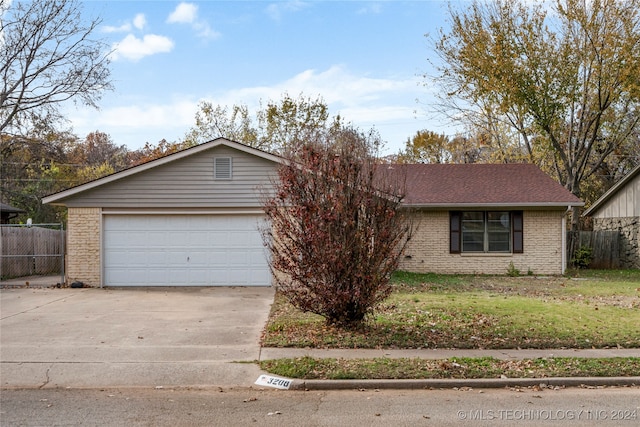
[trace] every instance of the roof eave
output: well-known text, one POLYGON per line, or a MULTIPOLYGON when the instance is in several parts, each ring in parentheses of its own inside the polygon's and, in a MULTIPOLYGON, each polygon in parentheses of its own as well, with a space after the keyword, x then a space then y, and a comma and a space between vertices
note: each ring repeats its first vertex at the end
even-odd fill
POLYGON ((575 206, 584 206, 584 202, 580 201, 572 202, 540 202, 528 203, 524 202, 510 203, 502 202, 504 203, 407 203, 403 204, 403 207, 412 208, 435 208, 458 209, 481 208, 503 208, 507 207, 530 208, 567 208, 575 206))

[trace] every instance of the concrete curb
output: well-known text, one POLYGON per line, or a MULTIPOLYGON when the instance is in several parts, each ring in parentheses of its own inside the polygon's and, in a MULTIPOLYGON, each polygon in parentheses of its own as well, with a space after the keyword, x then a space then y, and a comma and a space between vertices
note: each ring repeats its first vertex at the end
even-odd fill
POLYGON ((547 388, 552 387, 576 387, 585 386, 589 387, 608 386, 640 386, 640 376, 633 377, 570 377, 494 379, 448 379, 398 380, 394 379, 360 380, 293 380, 289 390, 339 390, 362 389, 433 389, 446 388, 446 389, 467 387, 472 388, 493 388, 543 386, 547 388))

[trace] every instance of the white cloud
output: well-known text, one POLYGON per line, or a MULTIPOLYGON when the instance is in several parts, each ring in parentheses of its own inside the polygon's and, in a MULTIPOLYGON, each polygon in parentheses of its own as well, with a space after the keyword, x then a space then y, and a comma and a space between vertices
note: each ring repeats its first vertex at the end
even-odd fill
POLYGON ((395 153, 404 146, 404 142, 418 130, 426 128, 438 132, 447 130, 440 127, 445 123, 429 123, 426 119, 416 120, 414 111, 417 107, 415 100, 421 90, 415 78, 391 78, 359 76, 340 66, 333 66, 324 71, 305 70, 284 81, 267 86, 254 86, 232 89, 207 95, 193 94, 157 102, 150 100, 139 102, 118 99, 118 103, 98 111, 86 109, 76 110, 68 114, 76 132, 81 135, 97 129, 109 134, 117 144, 125 144, 131 149, 138 149, 146 142, 156 143, 164 138, 170 141, 180 141, 195 123, 195 115, 200 100, 207 100, 215 104, 230 106, 235 105, 247 105, 252 113, 258 110, 261 101, 279 101, 285 92, 295 98, 300 95, 314 99, 320 95, 328 105, 331 115, 340 114, 343 119, 364 131, 374 127, 388 143, 387 153, 395 153))
POLYGON ((214 39, 219 37, 220 33, 212 29, 207 22, 198 18, 198 7, 194 4, 182 2, 176 8, 169 16, 167 19, 167 23, 189 24, 196 33, 197 36, 206 39, 214 39))
POLYGON ((212 29, 205 21, 200 21, 193 24, 192 23, 192 27, 198 36, 199 37, 207 39, 215 39, 220 37, 221 33, 212 29))
POLYGON ((143 146, 145 142, 156 143, 163 139, 170 141, 178 141, 182 140, 187 131, 194 123, 194 119, 197 109, 198 101, 189 99, 175 99, 162 103, 142 102, 131 105, 130 99, 128 105, 118 105, 97 111, 92 109, 71 109, 67 114, 73 124, 74 132, 81 137, 97 129, 109 134, 117 145, 126 145, 130 149, 134 150, 143 146))
POLYGON ((124 39, 113 46, 114 52, 111 57, 114 61, 123 58, 136 61, 144 57, 159 53, 164 53, 169 52, 173 49, 174 45, 172 40, 164 36, 149 34, 140 39, 130 33, 124 39))
POLYGON ((383 139, 389 142, 387 149, 391 154, 403 147, 405 140, 419 130, 425 128, 436 131, 440 129, 434 124, 417 120, 415 111, 418 107, 414 99, 425 90, 419 88, 417 78, 377 78, 355 75, 342 66, 335 65, 324 71, 305 70, 284 81, 268 86, 259 86, 234 89, 218 95, 206 98, 213 103, 223 105, 246 104, 252 112, 259 108, 260 101, 279 100, 285 92, 295 98, 300 95, 314 99, 319 96, 326 102, 332 115, 340 115, 345 121, 350 122, 362 130, 367 130, 373 127, 379 131, 383 139))
POLYGON ((137 13, 132 22, 126 22, 119 26, 111 26, 107 25, 101 27, 101 31, 107 33, 113 33, 130 32, 134 28, 139 30, 143 30, 146 25, 146 16, 142 13, 137 13))
POLYGON ((167 19, 167 23, 183 23, 190 24, 195 22, 197 17, 197 13, 198 7, 191 3, 181 2, 176 8, 169 16, 167 19))
POLYGON ((382 11, 382 5, 379 3, 372 3, 364 6, 357 11, 358 14, 380 14, 382 11))
POLYGON ((274 3, 269 4, 266 9, 266 13, 268 14, 270 18, 277 21, 281 20, 283 14, 288 13, 296 12, 305 8, 310 5, 306 2, 296 0, 291 1, 285 1, 274 3))
POLYGON ((184 100, 178 100, 172 103, 162 104, 148 104, 116 107, 102 113, 100 121, 105 127, 112 127, 117 126, 131 129, 135 128, 152 129, 150 128, 170 129, 176 127, 185 128, 193 124, 198 103, 184 100))
POLYGON ((119 26, 105 26, 101 27, 101 31, 107 33, 112 33, 127 32, 131 31, 131 24, 127 22, 119 26))
POLYGON ((146 26, 146 18, 144 14, 140 13, 134 17, 133 24, 136 29, 141 30, 146 26))

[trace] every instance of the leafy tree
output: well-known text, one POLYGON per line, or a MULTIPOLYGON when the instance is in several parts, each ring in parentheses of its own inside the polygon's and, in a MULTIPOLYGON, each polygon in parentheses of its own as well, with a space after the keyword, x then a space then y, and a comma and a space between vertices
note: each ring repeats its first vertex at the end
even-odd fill
POLYGON ((407 139, 405 150, 400 153, 397 160, 402 163, 448 163, 451 158, 451 154, 449 150, 449 138, 444 134, 438 134, 434 132, 426 130, 420 130, 411 138, 407 139))
POLYGON ((261 148, 258 139, 258 132, 255 128, 250 115, 247 105, 235 105, 231 107, 218 105, 214 106, 210 101, 202 101, 199 105, 199 110, 195 116, 196 124, 188 133, 185 139, 188 143, 194 145, 206 142, 219 137, 224 137, 230 140, 241 142, 257 148, 261 148))
POLYGON ((222 137, 244 143, 253 147, 272 152, 280 153, 285 151, 294 143, 309 137, 315 138, 314 134, 333 128, 337 128, 341 126, 340 116, 330 118, 327 105, 321 97, 313 99, 300 95, 296 100, 285 93, 279 102, 271 101, 267 102, 266 106, 260 105, 260 109, 252 115, 247 105, 236 105, 229 107, 219 105, 215 106, 209 102, 200 102, 200 108, 196 115, 196 125, 187 133, 185 141, 190 144, 199 144, 218 137, 222 137))
POLYGON ((148 142, 140 149, 128 153, 128 158, 131 166, 137 165, 160 158, 190 147, 196 144, 189 141, 181 142, 170 142, 163 139, 155 145, 148 142))
POLYGON ((501 163, 520 162, 526 157, 520 147, 512 143, 511 136, 495 123, 491 131, 478 127, 471 127, 467 133, 457 135, 453 138, 427 130, 420 130, 411 138, 407 140, 405 149, 398 154, 396 161, 400 163, 501 163))
POLYGON ((59 132, 43 124, 35 127, 26 136, 4 136, 15 141, 8 155, 4 156, 0 171, 2 200, 27 210, 25 217, 30 217, 38 222, 56 222, 65 218, 61 209, 49 206, 42 206, 41 199, 47 195, 109 174, 127 167, 128 152, 125 146, 117 147, 107 134, 96 131, 91 133, 83 140, 70 132, 59 132))
POLYGON ((105 44, 92 37, 101 21, 97 18, 86 22, 81 15, 81 4, 76 0, 56 0, 20 1, 0 0, 0 74, 2 78, 0 89, 0 133, 22 134, 33 125, 34 118, 51 122, 60 118, 59 105, 69 100, 78 101, 94 108, 104 90, 111 89, 110 74, 105 44))
POLYGON ((66 160, 66 149, 76 143, 77 137, 68 131, 60 132, 48 127, 46 123, 39 122, 24 136, 1 135, 3 141, 12 140, 11 149, 2 152, 0 166, 0 197, 2 201, 21 208, 28 212, 28 216, 39 222, 56 222, 60 219, 58 209, 41 206, 41 198, 46 195, 76 184, 74 165, 69 165, 66 160))
POLYGON ((389 283, 390 275, 398 266, 399 258, 410 235, 410 226, 405 217, 398 209, 403 196, 403 181, 384 174, 392 169, 378 163, 372 153, 377 142, 370 137, 352 129, 341 129, 327 132, 290 147, 286 154, 288 161, 279 168, 278 179, 273 182, 273 191, 265 198, 264 207, 270 225, 262 230, 265 244, 271 253, 270 264, 278 288, 291 303, 302 311, 323 315, 329 324, 353 326, 361 322, 391 291, 389 283))
POLYGON ((101 164, 85 166, 78 169, 76 173, 76 177, 78 184, 84 183, 104 177, 111 174, 115 173, 116 171, 110 163, 105 161, 105 162, 101 164))
POLYGON ((15 205, 20 207, 27 212, 24 216, 31 218, 36 223, 49 223, 58 222, 64 219, 63 209, 47 205, 43 205, 41 199, 46 195, 62 190, 66 185, 64 177, 64 169, 58 166, 55 162, 43 160, 27 165, 24 171, 23 177, 19 182, 19 191, 14 191, 11 200, 15 205))
MULTIPOLYGON (((69 162, 74 163, 88 167, 96 167, 104 172, 110 171, 119 171, 129 166, 128 156, 129 152, 125 145, 118 146, 114 143, 109 135, 103 132, 95 131, 88 134, 83 142, 76 144, 70 149, 67 157, 69 162)), ((90 173, 89 176, 96 176, 90 173)))
POLYGON ((271 101, 257 113, 260 135, 261 145, 270 151, 283 152, 299 141, 311 140, 316 139, 318 134, 330 129, 338 129, 341 125, 341 120, 339 116, 330 119, 328 107, 321 97, 314 99, 306 98, 301 95, 296 99, 291 98, 288 94, 284 94, 279 104, 271 101))
MULTIPOLYGON (((523 0, 482 2, 475 0, 467 10, 460 11, 450 8, 452 23, 450 32, 441 32, 434 46, 442 61, 435 79, 441 85, 443 106, 474 123, 485 122, 487 131, 493 130, 489 120, 505 125, 517 133, 527 159, 548 168, 566 188, 578 197, 582 196, 582 184, 597 171, 616 149, 627 144, 637 130, 640 119, 640 0, 558 0, 550 7, 549 2, 534 3, 523 0)), ((573 214, 573 229, 577 228, 578 209, 573 214)))
POLYGON ((487 160, 486 157, 486 147, 483 142, 483 138, 479 136, 468 136, 458 135, 451 140, 448 146, 451 158, 450 157, 451 163, 461 164, 474 163, 479 163, 487 160))

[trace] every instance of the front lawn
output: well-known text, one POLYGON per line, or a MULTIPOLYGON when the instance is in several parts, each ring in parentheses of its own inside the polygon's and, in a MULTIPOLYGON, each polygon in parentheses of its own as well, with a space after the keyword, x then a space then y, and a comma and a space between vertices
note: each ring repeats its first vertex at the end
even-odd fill
POLYGON ((316 359, 309 357, 269 360, 260 362, 260 368, 274 374, 292 378, 309 379, 449 379, 508 378, 588 377, 638 376, 640 372, 640 358, 547 358, 516 360, 501 360, 489 357, 479 358, 454 358, 443 360, 388 358, 362 359, 316 359))
POLYGON ((322 317, 297 311, 278 294, 275 299, 263 338, 263 346, 270 347, 367 348, 458 348, 463 349, 640 347, 640 270, 612 271, 586 271, 574 272, 566 277, 453 276, 399 272, 393 276, 394 292, 359 330, 348 330, 327 326, 322 317))

